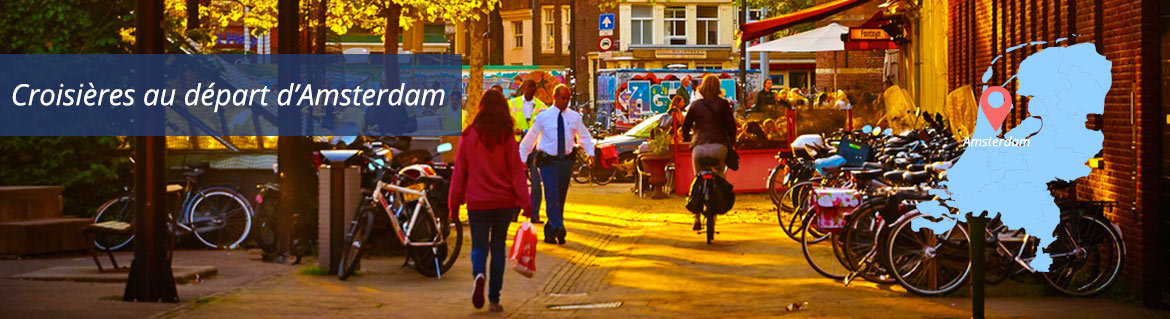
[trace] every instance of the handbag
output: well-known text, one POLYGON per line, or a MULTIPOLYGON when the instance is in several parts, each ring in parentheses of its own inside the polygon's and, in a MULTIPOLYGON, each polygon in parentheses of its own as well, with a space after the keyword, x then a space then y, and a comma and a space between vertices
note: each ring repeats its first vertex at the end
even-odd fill
POLYGON ((734 148, 730 145, 728 145, 728 149, 727 154, 725 160, 725 164, 727 168, 734 171, 738 171, 740 162, 740 158, 738 154, 734 148))
POLYGON ((537 243, 537 236, 534 226, 529 222, 523 222, 514 235, 513 245, 509 257, 509 261, 511 268, 526 277, 533 277, 535 270, 536 247, 537 243))

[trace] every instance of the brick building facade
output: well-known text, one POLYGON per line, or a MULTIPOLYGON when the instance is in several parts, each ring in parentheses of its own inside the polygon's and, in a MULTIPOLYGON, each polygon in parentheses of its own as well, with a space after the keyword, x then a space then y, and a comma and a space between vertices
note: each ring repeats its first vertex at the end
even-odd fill
MULTIPOLYGON (((832 90, 834 86, 834 73, 836 80, 836 87, 849 92, 858 96, 863 93, 880 93, 887 87, 884 78, 884 69, 885 53, 881 50, 864 50, 857 51, 820 52, 816 54, 816 65, 814 86, 819 90, 827 89, 832 90)), ((821 27, 834 22, 844 26, 855 27, 859 26, 871 18, 881 9, 877 8, 883 1, 870 1, 866 3, 821 20, 816 23, 816 27, 821 27)), ((831 1, 827 0, 817 0, 816 4, 822 4, 831 1)))
MULTIPOLYGON (((1096 43, 1097 50, 1112 62, 1112 86, 1106 97, 1102 129, 1105 137, 1102 154, 1104 167, 1094 168, 1089 176, 1077 180, 1074 196, 1081 200, 1116 201, 1116 207, 1106 215, 1122 229, 1127 252, 1122 287, 1139 292, 1147 305, 1166 305, 1170 297, 1170 276, 1165 270, 1170 268, 1170 214, 1167 210, 1170 185, 1166 176, 1170 163, 1165 159, 1167 150, 1168 98, 1167 78, 1170 72, 1170 37, 1167 30, 1170 25, 1170 4, 1163 0, 948 0, 949 89, 968 84, 977 89, 983 85, 979 78, 995 57, 1015 45, 1036 41, 1052 43, 1061 38, 1068 38, 1067 44, 1096 43)), ((1045 46, 1026 46, 1003 55, 1003 60, 994 64, 994 76, 989 83, 1004 83, 1024 59, 1045 46)), ((1028 116, 1027 98, 1015 96, 1013 109, 1004 126, 1005 130, 1015 126, 1028 116)), ((1014 92, 1017 85, 1013 80, 1006 89, 1014 92)))

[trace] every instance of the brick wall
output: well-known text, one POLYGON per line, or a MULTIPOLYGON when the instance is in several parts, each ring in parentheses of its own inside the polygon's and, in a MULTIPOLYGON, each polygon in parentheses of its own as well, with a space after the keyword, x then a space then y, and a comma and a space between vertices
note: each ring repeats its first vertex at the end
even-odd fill
MULTIPOLYGON (((815 85, 819 90, 825 88, 833 89, 833 72, 825 72, 835 67, 839 70, 836 78, 837 88, 848 91, 852 95, 859 95, 866 92, 873 93, 882 92, 885 88, 882 69, 884 62, 884 52, 880 50, 866 50, 862 51, 845 51, 837 52, 835 56, 833 52, 820 52, 816 54, 816 68, 821 71, 816 72, 815 85)), ((816 28, 835 22, 841 25, 853 27, 861 25, 879 11, 878 5, 883 1, 871 1, 821 20, 815 23, 816 28)), ((816 0, 818 5, 830 0, 816 0)))
MULTIPOLYGON (((953 89, 962 85, 970 85, 977 90, 982 86, 979 77, 994 58, 1009 47, 1032 41, 1054 41, 1068 36, 1069 44, 1095 42, 1099 52, 1112 62, 1112 86, 1105 100, 1103 156, 1106 164, 1104 169, 1094 169, 1090 175, 1076 181, 1076 196, 1082 200, 1101 200, 1116 201, 1117 207, 1107 216, 1121 227, 1127 250, 1124 273, 1131 287, 1141 287, 1147 300, 1155 297, 1161 278, 1154 270, 1158 267, 1154 254, 1160 222, 1157 181, 1161 148, 1159 141, 1160 112, 1157 40, 1153 8, 1155 0, 950 0, 948 33, 950 37, 949 86, 953 89)), ((1023 59, 1045 47, 1035 45, 1006 54, 994 66, 994 76, 990 83, 1004 83, 1023 59)), ((1016 97, 1014 109, 1003 127, 1009 130, 1029 115, 1026 98, 1016 97)), ((1006 88, 1014 92, 1017 87, 1013 80, 1006 88)))

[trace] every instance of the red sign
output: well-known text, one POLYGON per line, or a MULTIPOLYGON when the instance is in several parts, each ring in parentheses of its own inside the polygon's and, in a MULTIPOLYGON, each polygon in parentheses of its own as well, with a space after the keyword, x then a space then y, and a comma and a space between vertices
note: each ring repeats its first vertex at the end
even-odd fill
POLYGON ((611 36, 602 36, 599 40, 598 47, 600 51, 604 52, 608 51, 612 48, 613 44, 613 41, 611 36))

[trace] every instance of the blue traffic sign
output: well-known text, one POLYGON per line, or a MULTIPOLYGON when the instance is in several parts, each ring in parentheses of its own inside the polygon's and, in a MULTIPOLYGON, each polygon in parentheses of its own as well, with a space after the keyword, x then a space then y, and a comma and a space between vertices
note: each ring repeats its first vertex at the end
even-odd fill
POLYGON ((616 23, 615 15, 611 13, 607 13, 603 14, 600 14, 599 19, 599 30, 613 30, 616 23))

